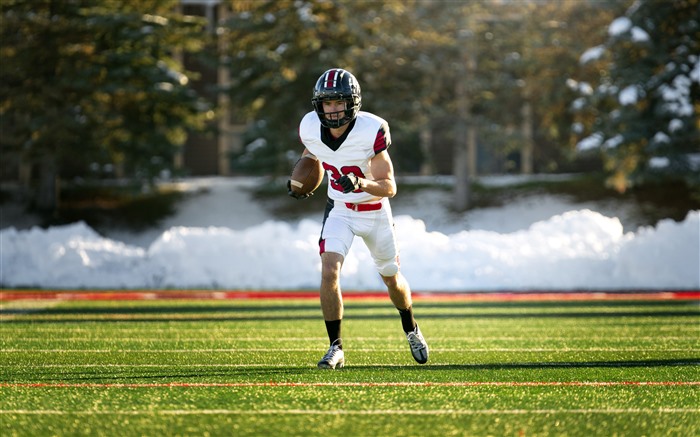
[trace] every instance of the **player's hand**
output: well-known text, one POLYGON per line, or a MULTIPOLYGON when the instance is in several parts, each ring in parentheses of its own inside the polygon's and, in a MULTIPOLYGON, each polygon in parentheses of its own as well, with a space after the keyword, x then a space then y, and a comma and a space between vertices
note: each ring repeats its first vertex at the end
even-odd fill
POLYGON ((361 182, 361 178, 360 178, 353 174, 347 174, 349 175, 344 175, 339 178, 337 182, 343 189, 344 193, 348 194, 347 193, 361 189, 360 188, 361 182))
POLYGON ((312 192, 305 194, 299 194, 295 192, 291 189, 291 180, 287 180, 288 195, 298 200, 302 200, 307 198, 313 195, 313 192, 312 192))

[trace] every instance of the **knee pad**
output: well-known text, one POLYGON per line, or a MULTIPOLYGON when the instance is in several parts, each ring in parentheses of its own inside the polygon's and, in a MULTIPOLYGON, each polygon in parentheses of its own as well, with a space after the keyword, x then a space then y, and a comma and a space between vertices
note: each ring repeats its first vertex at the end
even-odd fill
POLYGON ((389 277, 396 275, 399 271, 399 265, 398 258, 387 260, 376 260, 375 263, 378 271, 382 276, 389 277))

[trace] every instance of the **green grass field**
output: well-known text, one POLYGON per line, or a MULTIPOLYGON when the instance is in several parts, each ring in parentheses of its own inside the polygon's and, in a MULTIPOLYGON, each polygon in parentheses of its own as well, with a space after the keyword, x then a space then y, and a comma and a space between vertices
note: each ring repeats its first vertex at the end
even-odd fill
POLYGON ((3 436, 85 435, 97 436, 224 435, 442 436, 457 435, 531 436, 536 435, 670 435, 685 436, 700 435, 700 307, 697 300, 492 301, 472 300, 415 300, 416 317, 431 348, 430 363, 420 366, 413 361, 396 312, 387 300, 347 300, 343 333, 347 367, 337 371, 319 371, 315 365, 328 346, 320 310, 316 299, 274 300, 3 301, 0 328, 0 431, 3 436))

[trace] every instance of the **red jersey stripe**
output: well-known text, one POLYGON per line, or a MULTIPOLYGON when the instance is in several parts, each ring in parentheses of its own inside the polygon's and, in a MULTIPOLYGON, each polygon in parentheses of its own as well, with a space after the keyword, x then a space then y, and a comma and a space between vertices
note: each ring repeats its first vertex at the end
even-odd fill
POLYGON ((374 146, 374 153, 377 154, 388 148, 389 146, 387 142, 384 125, 378 131, 375 139, 374 146))

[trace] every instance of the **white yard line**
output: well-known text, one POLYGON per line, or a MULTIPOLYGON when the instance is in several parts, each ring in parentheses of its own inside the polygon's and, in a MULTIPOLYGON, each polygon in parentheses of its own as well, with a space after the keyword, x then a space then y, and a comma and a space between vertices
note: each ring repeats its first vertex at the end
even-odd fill
POLYGON ((217 364, 205 363, 203 364, 189 363, 185 365, 181 364, 130 364, 108 363, 96 363, 92 364, 88 363, 72 364, 28 364, 24 363, 15 365, 0 364, 0 368, 14 368, 18 367, 25 368, 91 368, 99 367, 118 368, 165 368, 176 367, 180 368, 187 367, 198 368, 221 367, 231 367, 233 368, 248 367, 290 368, 286 365, 260 364, 233 364, 227 363, 217 364))
POLYGON ((244 387, 260 388, 265 387, 329 387, 333 388, 344 387, 480 387, 637 387, 641 386, 666 387, 700 386, 700 381, 473 381, 451 382, 407 382, 402 382, 245 382, 199 383, 195 382, 145 383, 6 383, 0 383, 0 388, 107 388, 191 388, 244 387))
POLYGON ((572 415, 587 414, 693 414, 700 413, 700 408, 582 408, 580 409, 477 409, 407 410, 327 410, 275 409, 250 410, 236 409, 203 409, 181 410, 86 410, 78 411, 56 410, 0 410, 0 415, 30 415, 34 416, 71 415, 87 416, 94 415, 123 415, 132 416, 136 415, 155 416, 212 415, 343 415, 422 415, 429 416, 458 415, 539 415, 568 414, 572 415))
MULTIPOLYGON (((70 333, 86 333, 90 334, 103 333, 112 334, 117 331, 121 333, 142 333, 143 329, 133 328, 115 325, 111 325, 108 329, 102 329, 98 326, 88 328, 78 327, 55 327, 51 326, 31 327, 31 332, 42 333, 60 332, 62 335, 70 333)), ((183 334, 200 333, 208 336, 214 334, 224 335, 229 334, 239 334, 242 328, 202 328, 191 326, 163 328, 153 327, 148 329, 149 333, 183 334)), ((669 326, 660 326, 656 323, 653 329, 657 331, 667 331, 700 332, 700 326, 688 325, 687 321, 672 322, 669 326)), ((603 330, 607 332, 611 329, 609 325, 603 326, 566 326, 567 331, 583 332, 588 333, 603 330)), ((283 331, 283 329, 274 327, 267 328, 255 327, 246 327, 245 329, 248 335, 258 332, 265 333, 283 331)), ((25 335, 28 327, 24 326, 20 327, 0 325, 0 332, 20 332, 25 335)), ((518 327, 518 332, 523 334, 530 332, 538 333, 544 330, 551 331, 550 327, 518 327)), ((624 331, 629 332, 636 332, 641 331, 648 332, 649 326, 625 326, 624 331)), ((489 332, 502 332, 505 328, 479 328, 478 332, 484 333, 489 332)), ((470 336, 447 336, 443 339, 459 339, 463 338, 472 339, 482 337, 478 334, 470 336)), ((394 334, 397 329, 381 329, 374 332, 384 332, 388 335, 394 334)), ((348 321, 349 329, 353 329, 352 321, 348 321)), ((359 338, 380 338, 384 337, 354 337, 359 338)), ((510 337, 513 338, 529 338, 524 334, 523 337, 510 337)), ((592 337, 596 338, 609 338, 607 337, 592 337)))
MULTIPOLYGON (((309 352, 320 351, 316 348, 214 348, 192 349, 38 349, 26 348, 0 349, 0 353, 93 353, 97 354, 110 353, 170 353, 174 354, 191 353, 233 353, 256 352, 309 352)), ((700 352, 700 349, 694 348, 604 348, 597 347, 587 348, 558 348, 430 348, 431 352, 454 352, 477 353, 502 352, 620 352, 686 352, 691 353, 700 352)), ((390 348, 383 347, 379 348, 347 348, 345 350, 360 353, 385 352, 403 352, 407 348, 390 348)))
MULTIPOLYGON (((147 363, 141 364, 98 363, 34 364, 21 363, 19 364, 0 364, 0 368, 20 368, 25 369, 56 368, 92 368, 99 367, 122 368, 169 368, 176 367, 181 369, 188 368, 204 368, 229 367, 236 368, 255 367, 278 368, 288 369, 291 366, 284 364, 284 365, 265 363, 241 363, 237 364, 233 363, 193 363, 151 364, 147 363)), ((501 365, 507 366, 510 364, 514 366, 522 365, 535 366, 542 368, 553 367, 585 367, 587 363, 565 362, 555 362, 551 363, 545 362, 534 363, 526 362, 524 363, 505 363, 501 365)), ((487 366, 491 364, 498 366, 498 363, 487 363, 465 362, 467 363, 439 364, 432 364, 431 367, 436 367, 441 366, 448 367, 452 367, 456 365, 468 367, 471 366, 487 366)), ((665 365, 697 365, 698 361, 682 360, 670 361, 665 365)), ((414 365, 412 364, 380 364, 384 368, 389 367, 404 368, 414 365)), ((617 364, 611 362, 605 367, 629 367, 623 362, 617 364)), ((359 363, 358 366, 377 365, 372 363, 359 363)), ((591 367, 595 367, 594 363, 591 367)))
MULTIPOLYGON (((651 341, 655 342, 667 340, 674 340, 688 342, 700 342, 700 340, 683 336, 647 336, 643 337, 627 336, 618 336, 613 339, 609 337, 589 336, 579 337, 547 337, 537 342, 568 341, 605 341, 618 343, 622 341, 651 341)), ((115 342, 137 342, 141 343, 150 342, 226 342, 262 341, 260 337, 237 337, 233 340, 223 337, 217 338, 210 335, 199 337, 121 337, 117 340, 108 340, 115 342)), ((454 337, 439 336, 441 341, 474 343, 474 342, 497 341, 533 341, 530 336, 521 336, 517 337, 511 336, 492 337, 486 336, 454 337)), ((73 337, 51 338, 50 342, 103 342, 107 340, 103 337, 86 338, 82 337, 73 337)), ((382 337, 352 337, 352 342, 387 342, 394 338, 382 337)), ((31 342, 47 342, 46 337, 13 337, 12 341, 31 342)), ((290 341, 303 341, 314 342, 326 338, 325 337, 284 337, 290 341)))

